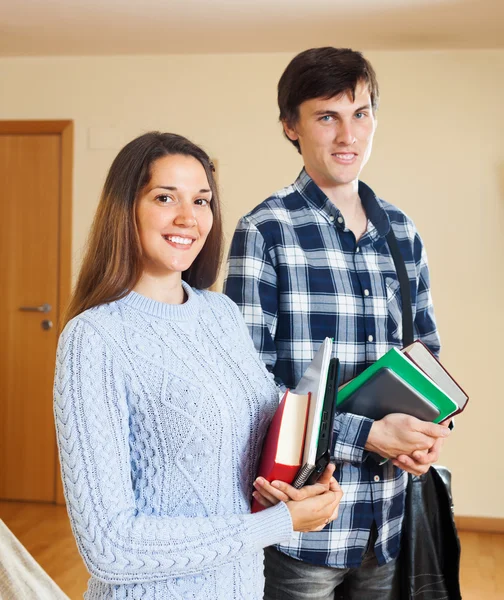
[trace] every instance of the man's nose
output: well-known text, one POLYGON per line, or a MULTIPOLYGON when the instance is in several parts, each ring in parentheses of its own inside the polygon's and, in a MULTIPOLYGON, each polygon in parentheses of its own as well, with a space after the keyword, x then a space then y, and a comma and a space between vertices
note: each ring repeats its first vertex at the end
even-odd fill
POLYGON ((352 124, 348 122, 342 121, 339 126, 337 131, 336 140, 338 144, 348 146, 352 145, 356 140, 356 138, 353 129, 352 124))

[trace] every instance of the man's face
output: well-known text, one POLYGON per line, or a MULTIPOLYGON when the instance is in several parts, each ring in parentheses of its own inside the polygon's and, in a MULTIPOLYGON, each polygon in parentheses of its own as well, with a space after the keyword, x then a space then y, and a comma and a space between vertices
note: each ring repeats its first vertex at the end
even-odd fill
POLYGON ((299 107, 299 120, 291 127, 284 123, 284 129, 288 137, 299 142, 306 170, 319 187, 330 188, 351 183, 358 179, 360 173, 370 156, 373 138, 376 127, 376 120, 372 111, 371 100, 367 84, 362 82, 357 85, 355 92, 355 101, 348 93, 328 99, 318 98, 305 101, 299 107))

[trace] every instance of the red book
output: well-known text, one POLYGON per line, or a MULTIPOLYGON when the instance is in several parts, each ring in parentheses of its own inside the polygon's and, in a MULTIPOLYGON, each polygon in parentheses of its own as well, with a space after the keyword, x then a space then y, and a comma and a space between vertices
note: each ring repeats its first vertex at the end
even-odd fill
MULTIPOLYGON (((301 395, 287 390, 284 395, 271 422, 264 441, 258 475, 270 482, 274 480, 279 480, 291 484, 294 480, 302 463, 310 400, 310 393, 301 395)), ((263 510, 263 506, 253 499, 252 504, 252 513, 263 510)))

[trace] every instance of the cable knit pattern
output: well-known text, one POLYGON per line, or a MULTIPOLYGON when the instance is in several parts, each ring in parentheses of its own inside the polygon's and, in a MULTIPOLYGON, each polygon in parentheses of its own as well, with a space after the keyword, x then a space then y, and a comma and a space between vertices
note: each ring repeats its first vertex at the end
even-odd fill
POLYGON ((236 306, 224 295, 194 290, 184 284, 188 299, 182 306, 156 302, 133 292, 121 300, 86 311, 68 323, 59 340, 54 391, 57 434, 67 506, 78 546, 91 576, 85 599, 197 600, 263 599, 262 548, 288 540, 293 532, 290 516, 284 503, 254 515, 249 514, 252 485, 262 440, 278 401, 277 389, 254 349, 245 324, 236 306))

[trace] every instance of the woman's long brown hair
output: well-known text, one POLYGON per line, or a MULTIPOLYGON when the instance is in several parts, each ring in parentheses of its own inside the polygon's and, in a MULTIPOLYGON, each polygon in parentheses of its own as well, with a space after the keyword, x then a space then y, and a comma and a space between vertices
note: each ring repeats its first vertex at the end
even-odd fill
POLYGON ((182 274, 183 280, 193 287, 203 289, 210 287, 216 280, 222 256, 222 221, 217 187, 213 172, 214 168, 207 154, 199 147, 180 135, 169 133, 149 132, 133 140, 121 150, 111 165, 89 235, 86 251, 73 294, 63 322, 63 326, 71 319, 87 309, 122 298, 133 289, 141 275, 143 266, 142 255, 135 214, 137 200, 142 190, 150 181, 153 162, 167 155, 179 155, 192 156, 200 162, 205 170, 212 193, 211 209, 213 214, 213 224, 204 246, 189 269, 182 274))

